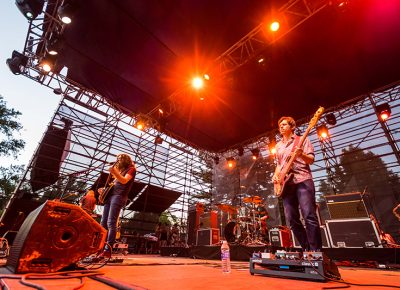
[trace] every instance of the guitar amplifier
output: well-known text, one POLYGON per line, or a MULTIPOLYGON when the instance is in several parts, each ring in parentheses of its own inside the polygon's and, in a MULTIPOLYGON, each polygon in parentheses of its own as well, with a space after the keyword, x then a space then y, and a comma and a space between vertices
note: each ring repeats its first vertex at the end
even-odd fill
POLYGON ((206 228, 204 229, 211 228, 218 228, 217 220, 217 216, 218 212, 216 211, 211 211, 209 212, 204 212, 204 213, 200 215, 199 222, 200 229, 201 228, 206 228))
POLYGON ((352 218, 350 219, 359 218, 369 218, 368 212, 361 194, 362 193, 357 192, 353 193, 341 194, 325 196, 326 203, 328 208, 331 219, 339 219, 352 218))
POLYGON ((289 229, 281 228, 273 228, 269 230, 269 236, 270 242, 272 246, 285 247, 290 247, 292 246, 291 233, 289 229))
POLYGON ((378 233, 374 223, 368 218, 362 218, 358 219, 352 219, 334 220, 330 220, 326 221, 330 242, 333 248, 359 248, 378 247, 382 247, 381 240, 378 233))
MULTIPOLYGON (((330 242, 328 235, 326 226, 320 226, 322 242, 322 247, 325 248, 329 248, 331 247, 330 242)), ((297 239, 294 235, 293 231, 291 231, 292 239, 293 243, 293 247, 296 248, 301 248, 300 244, 297 239)))
POLYGON ((199 229, 197 232, 197 241, 196 245, 209 245, 218 244, 220 240, 219 229, 209 228, 207 229, 199 229))

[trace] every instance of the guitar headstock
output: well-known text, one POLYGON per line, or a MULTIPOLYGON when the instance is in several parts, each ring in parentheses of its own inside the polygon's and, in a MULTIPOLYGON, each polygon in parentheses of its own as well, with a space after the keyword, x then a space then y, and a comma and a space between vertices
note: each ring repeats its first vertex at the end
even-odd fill
POLYGON ((317 111, 315 113, 312 119, 310 120, 309 125, 310 128, 315 126, 318 120, 321 116, 323 113, 325 109, 323 107, 319 107, 317 111))

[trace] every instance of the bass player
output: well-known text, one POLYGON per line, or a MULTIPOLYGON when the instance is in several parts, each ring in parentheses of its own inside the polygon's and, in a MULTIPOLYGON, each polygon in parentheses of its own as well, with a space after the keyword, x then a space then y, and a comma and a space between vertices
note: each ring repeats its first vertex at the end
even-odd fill
POLYGON ((304 251, 320 251, 322 247, 322 242, 320 229, 316 211, 315 189, 309 164, 314 163, 314 149, 308 138, 305 138, 301 148, 298 147, 300 137, 295 134, 296 123, 292 117, 281 117, 278 122, 279 131, 282 136, 282 140, 276 144, 276 159, 277 165, 272 179, 274 185, 282 183, 280 172, 289 158, 294 154, 295 158, 290 171, 294 176, 284 187, 284 191, 281 196, 283 201, 284 209, 286 220, 304 251), (302 224, 300 220, 300 210, 305 222, 305 228, 302 224))
MULTIPOLYGON (((116 163, 109 168, 110 176, 114 176, 114 180, 104 188, 97 189, 100 195, 99 199, 104 201, 104 205, 103 214, 101 220, 101 225, 108 230, 107 239, 108 245, 112 247, 115 242, 117 231, 118 218, 121 210, 125 205, 127 201, 129 192, 136 173, 135 165, 128 154, 118 154, 116 163)), ((102 255, 107 258, 111 256, 111 250, 107 245, 102 255)))

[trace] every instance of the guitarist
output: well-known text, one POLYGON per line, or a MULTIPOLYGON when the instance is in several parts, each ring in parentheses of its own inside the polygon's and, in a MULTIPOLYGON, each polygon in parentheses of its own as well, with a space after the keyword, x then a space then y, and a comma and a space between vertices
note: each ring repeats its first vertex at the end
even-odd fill
MULTIPOLYGON (((135 165, 128 154, 118 154, 116 163, 108 169, 110 173, 114 178, 113 184, 110 191, 105 199, 103 213, 101 220, 101 225, 108 230, 107 243, 112 247, 115 242, 117 231, 118 218, 121 210, 125 205, 127 201, 129 192, 136 173, 135 165)), ((111 250, 107 245, 102 255, 107 258, 111 256, 111 250)), ((98 189, 100 196, 103 192, 104 188, 98 189)))
POLYGON ((292 117, 281 117, 278 122, 279 131, 282 137, 281 141, 276 144, 276 158, 277 166, 272 179, 275 184, 279 184, 281 181, 279 175, 280 171, 293 153, 296 157, 290 171, 293 175, 293 179, 287 181, 282 196, 286 220, 301 246, 304 251, 320 251, 322 247, 322 242, 319 224, 316 212, 315 189, 309 164, 314 163, 314 149, 308 138, 305 139, 302 148, 297 147, 300 137, 294 134, 296 123, 292 117), (300 220, 300 210, 305 222, 305 229, 300 220))

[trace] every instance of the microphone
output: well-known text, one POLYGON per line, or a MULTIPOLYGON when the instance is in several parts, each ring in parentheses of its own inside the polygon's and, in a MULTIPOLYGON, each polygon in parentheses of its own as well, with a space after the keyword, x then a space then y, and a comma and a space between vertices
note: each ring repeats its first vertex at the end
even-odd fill
POLYGON ((113 161, 111 162, 106 162, 106 165, 115 166, 118 161, 113 161))

